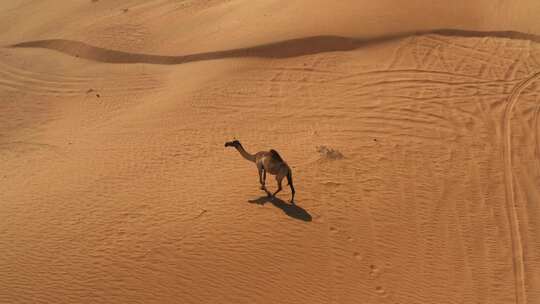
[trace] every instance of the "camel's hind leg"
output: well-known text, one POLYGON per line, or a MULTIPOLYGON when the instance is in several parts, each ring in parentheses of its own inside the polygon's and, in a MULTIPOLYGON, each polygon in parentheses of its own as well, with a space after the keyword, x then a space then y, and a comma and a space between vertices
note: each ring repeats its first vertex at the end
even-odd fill
POLYGON ((288 183, 290 187, 292 195, 290 202, 291 204, 295 204, 294 200, 295 194, 295 189, 293 185, 292 174, 293 173, 289 170, 287 177, 288 183))
POLYGON ((278 188, 272 195, 272 196, 276 196, 276 194, 280 192, 282 189, 282 181, 284 177, 284 176, 280 174, 276 176, 276 180, 278 184, 278 188))

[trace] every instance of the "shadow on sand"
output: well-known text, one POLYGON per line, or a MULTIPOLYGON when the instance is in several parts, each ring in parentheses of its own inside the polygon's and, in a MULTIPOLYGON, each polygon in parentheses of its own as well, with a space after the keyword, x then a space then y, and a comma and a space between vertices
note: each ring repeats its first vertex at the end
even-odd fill
POLYGON ((41 48, 53 50, 72 56, 105 63, 138 63, 171 65, 218 59, 247 57, 266 58, 288 58, 329 52, 354 50, 365 46, 399 39, 411 36, 434 34, 446 36, 471 37, 493 37, 528 40, 540 43, 540 36, 532 34, 512 31, 472 31, 452 29, 439 29, 434 30, 398 33, 366 39, 360 38, 336 36, 316 36, 304 37, 248 47, 181 55, 157 55, 126 52, 94 46, 78 41, 62 39, 52 39, 21 42, 9 46, 16 48, 41 48))
POLYGON ((296 205, 289 204, 278 198, 274 197, 263 196, 253 200, 249 200, 249 203, 252 203, 262 205, 269 202, 276 207, 280 209, 286 214, 291 217, 296 219, 308 222, 312 222, 312 216, 304 209, 296 205))

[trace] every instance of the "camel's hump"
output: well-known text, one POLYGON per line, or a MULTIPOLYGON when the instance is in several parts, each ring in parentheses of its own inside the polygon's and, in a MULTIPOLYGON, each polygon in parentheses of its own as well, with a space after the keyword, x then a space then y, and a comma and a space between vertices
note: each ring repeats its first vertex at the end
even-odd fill
POLYGON ((279 154, 276 150, 271 149, 270 151, 269 151, 273 158, 279 161, 283 162, 283 160, 279 154))

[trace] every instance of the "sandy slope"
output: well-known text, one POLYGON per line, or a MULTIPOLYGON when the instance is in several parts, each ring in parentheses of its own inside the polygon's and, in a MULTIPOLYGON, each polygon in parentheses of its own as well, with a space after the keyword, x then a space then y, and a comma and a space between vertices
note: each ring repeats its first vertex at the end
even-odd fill
POLYGON ((0 6, 0 236, 0 303, 540 303, 540 160, 539 153, 540 73, 539 1, 461 1, 448 7, 447 1, 377 1, 267 1, 98 1, 4 1, 0 6), (222 144, 237 136, 250 152, 276 148, 293 167, 298 206, 288 205, 289 190, 271 202, 261 197, 254 166, 222 144), (317 151, 319 145, 339 150, 345 157, 341 160, 317 151))

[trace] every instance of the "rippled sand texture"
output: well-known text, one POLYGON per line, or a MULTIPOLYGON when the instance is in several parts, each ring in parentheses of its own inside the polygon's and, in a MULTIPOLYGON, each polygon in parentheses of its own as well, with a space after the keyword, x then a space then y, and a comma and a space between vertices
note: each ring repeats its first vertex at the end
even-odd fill
MULTIPOLYGON (((0 303, 527 303, 540 303, 540 22, 540 3, 505 1, 458 1, 450 6, 444 1, 412 1, 406 6, 399 1, 295 1, 85 1, 4 1, 0 9, 0 67, 0 303), (292 165, 298 206, 290 206, 288 187, 274 200, 266 199, 259 188, 256 167, 222 145, 236 136, 250 152, 274 148, 292 165)), ((268 178, 270 189, 276 189, 273 177, 268 178)))

